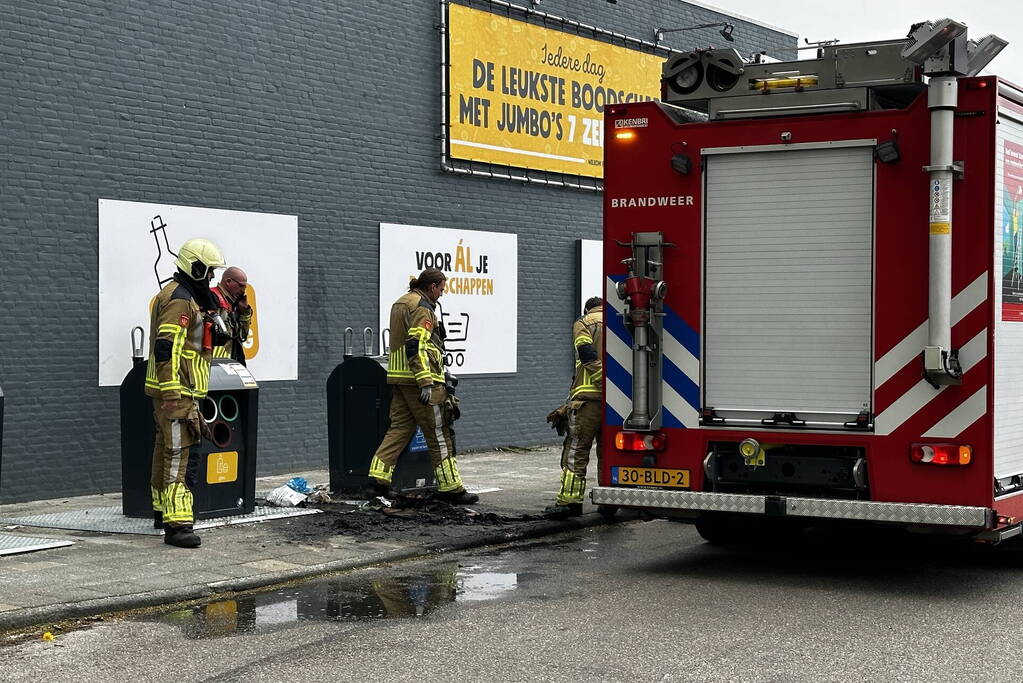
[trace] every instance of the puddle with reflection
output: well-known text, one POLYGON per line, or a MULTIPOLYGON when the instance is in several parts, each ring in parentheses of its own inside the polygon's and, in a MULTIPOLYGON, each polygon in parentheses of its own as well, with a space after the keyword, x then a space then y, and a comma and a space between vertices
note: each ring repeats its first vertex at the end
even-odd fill
POLYGON ((561 562, 568 561, 563 554, 579 553, 580 558, 608 560, 607 555, 620 555, 623 541, 631 537, 633 530, 607 528, 589 532, 583 537, 542 540, 522 543, 513 547, 478 550, 462 557, 460 561, 422 563, 418 572, 401 573, 401 569, 311 580, 275 591, 243 595, 158 615, 144 620, 175 625, 189 638, 204 639, 283 628, 305 621, 360 621, 424 617, 446 606, 506 599, 547 599, 549 595, 545 580, 551 573, 564 572, 558 561, 551 562, 551 556, 561 556, 561 562), (531 586, 538 595, 529 595, 531 586))
MULTIPOLYGON (((484 548, 460 554, 461 562, 429 560, 414 564, 421 569, 413 574, 409 568, 367 569, 356 574, 310 580, 278 590, 237 596, 185 608, 129 618, 125 623, 142 620, 177 627, 188 638, 205 639, 283 629, 308 621, 342 621, 359 622, 386 619, 425 617, 443 607, 469 606, 482 602, 506 599, 545 600, 555 597, 549 578, 564 573, 564 564, 584 559, 611 563, 622 557, 637 531, 630 526, 596 528, 584 531, 582 537, 566 537, 527 541, 504 547, 484 548)), ((88 618, 60 624, 61 633, 92 628, 97 624, 88 618)), ((16 645, 25 638, 18 636, 0 642, 0 648, 16 645)))
POLYGON ((421 573, 367 578, 344 577, 316 580, 272 592, 239 596, 163 614, 151 620, 179 627, 187 637, 195 639, 214 638, 239 633, 253 633, 305 621, 364 621, 368 620, 423 617, 443 606, 461 602, 467 603, 494 600, 509 596, 536 574, 504 571, 496 564, 483 563, 461 566, 453 562, 432 566, 421 573))

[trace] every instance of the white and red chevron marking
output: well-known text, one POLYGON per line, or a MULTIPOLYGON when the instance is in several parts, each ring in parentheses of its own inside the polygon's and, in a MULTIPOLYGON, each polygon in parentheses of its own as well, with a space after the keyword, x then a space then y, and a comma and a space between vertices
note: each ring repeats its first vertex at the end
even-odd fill
MULTIPOLYGON (((880 387, 911 361, 918 358, 928 339, 928 320, 924 320, 919 326, 875 362, 874 370, 875 376, 875 389, 880 387)), ((983 303, 988 297, 988 272, 986 271, 955 295, 951 303, 951 319, 953 326, 959 323, 965 316, 983 303)))
POLYGON ((903 430, 924 436, 940 438, 955 438, 987 413, 986 385, 988 377, 989 319, 984 304, 988 297, 988 273, 985 272, 954 296, 952 304, 952 345, 960 349, 959 357, 964 373, 962 386, 934 388, 922 378, 920 354, 927 341, 927 320, 922 323, 883 356, 875 362, 875 435, 888 435, 903 430))

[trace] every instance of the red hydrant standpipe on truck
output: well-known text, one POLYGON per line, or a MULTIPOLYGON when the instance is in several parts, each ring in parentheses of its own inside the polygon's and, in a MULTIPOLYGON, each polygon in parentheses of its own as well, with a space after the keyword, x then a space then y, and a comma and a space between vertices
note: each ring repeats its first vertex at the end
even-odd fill
POLYGON ((624 321, 633 336, 632 355, 633 376, 632 381, 632 410, 625 421, 626 429, 640 431, 654 430, 660 426, 660 398, 661 356, 657 351, 660 347, 662 303, 667 285, 662 281, 654 279, 662 269, 661 254, 663 245, 658 233, 637 233, 632 236, 632 241, 618 245, 632 248, 632 256, 621 261, 628 267, 628 277, 618 285, 617 294, 628 305, 624 321))
POLYGON ((971 41, 960 22, 945 19, 913 25, 906 39, 820 46, 814 60, 747 64, 734 49, 711 49, 673 55, 662 68, 662 101, 610 105, 606 111, 604 224, 606 295, 604 457, 591 500, 607 510, 622 507, 695 522, 706 539, 728 540, 778 524, 800 525, 829 520, 857 520, 939 531, 995 542, 1020 534, 1023 510, 1023 249, 1019 221, 1023 208, 1023 90, 992 76, 976 76, 1006 44, 994 35, 971 41))

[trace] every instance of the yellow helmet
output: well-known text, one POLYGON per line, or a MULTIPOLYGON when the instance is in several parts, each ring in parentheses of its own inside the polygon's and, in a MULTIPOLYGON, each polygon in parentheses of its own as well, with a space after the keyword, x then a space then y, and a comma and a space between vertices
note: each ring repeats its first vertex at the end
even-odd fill
POLYGON ((203 238, 194 238, 186 241, 179 249, 175 263, 178 268, 194 280, 205 280, 212 269, 225 267, 226 263, 220 250, 213 242, 203 238))

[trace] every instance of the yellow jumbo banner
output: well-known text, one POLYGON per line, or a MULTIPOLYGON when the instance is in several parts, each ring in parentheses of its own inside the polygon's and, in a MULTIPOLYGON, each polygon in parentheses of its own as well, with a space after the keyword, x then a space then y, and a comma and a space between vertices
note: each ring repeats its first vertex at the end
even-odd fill
POLYGON ((449 151, 452 158, 599 178, 603 176, 603 109, 606 104, 657 99, 660 92, 660 72, 664 57, 614 45, 451 3, 448 12, 449 59, 448 86, 449 151))

